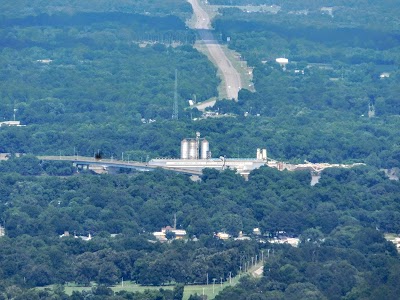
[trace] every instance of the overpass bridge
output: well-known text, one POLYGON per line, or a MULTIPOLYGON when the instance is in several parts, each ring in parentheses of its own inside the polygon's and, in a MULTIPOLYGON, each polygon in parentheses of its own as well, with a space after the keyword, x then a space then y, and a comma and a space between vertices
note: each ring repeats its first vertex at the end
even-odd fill
POLYGON ((191 175, 200 175, 202 174, 201 170, 192 170, 177 168, 170 168, 166 166, 150 165, 146 163, 134 161, 123 161, 115 159, 95 159, 94 157, 72 156, 38 156, 38 159, 45 161, 61 161, 70 162, 79 167, 87 168, 90 166, 97 166, 105 168, 103 169, 112 168, 118 168, 131 169, 142 172, 151 171, 160 168, 167 170, 173 171, 177 173, 181 173, 191 175))
POLYGON ((101 167, 105 170, 115 168, 120 168, 131 169, 142 172, 152 171, 158 168, 184 174, 201 176, 203 168, 211 168, 219 170, 234 169, 247 180, 251 171, 262 166, 266 166, 277 169, 281 171, 293 171, 306 170, 310 171, 312 176, 311 185, 316 184, 321 176, 321 172, 325 169, 334 167, 339 168, 352 168, 360 165, 364 165, 363 163, 345 164, 313 163, 306 161, 302 164, 291 164, 270 159, 266 160, 262 159, 231 159, 222 157, 218 159, 153 159, 146 163, 134 161, 123 161, 115 159, 95 159, 94 157, 72 156, 38 156, 38 159, 46 161, 64 161, 73 163, 74 165, 83 169, 95 166, 101 167))

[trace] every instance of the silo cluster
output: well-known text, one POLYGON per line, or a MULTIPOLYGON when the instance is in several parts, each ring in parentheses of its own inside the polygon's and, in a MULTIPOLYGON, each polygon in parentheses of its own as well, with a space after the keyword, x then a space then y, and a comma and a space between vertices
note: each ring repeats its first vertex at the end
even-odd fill
POLYGON ((183 139, 181 142, 181 159, 207 159, 211 158, 211 153, 209 147, 209 142, 205 139, 200 139, 198 135, 197 138, 193 139, 183 139))

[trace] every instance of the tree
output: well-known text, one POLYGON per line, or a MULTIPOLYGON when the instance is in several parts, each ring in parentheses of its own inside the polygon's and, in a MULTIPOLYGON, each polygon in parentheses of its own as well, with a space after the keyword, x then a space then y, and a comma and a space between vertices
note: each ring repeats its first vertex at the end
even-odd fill
POLYGON ((322 294, 315 285, 308 283, 294 283, 290 285, 289 285, 285 292, 285 299, 289 299, 289 300, 293 299, 318 300, 322 300, 327 299, 326 297, 322 295, 322 294))
POLYGON ((184 289, 184 285, 183 284, 179 284, 175 286, 173 292, 173 300, 182 300, 183 298, 184 289))
POLYGON ((111 288, 108 287, 104 285, 99 285, 97 286, 92 288, 92 291, 93 295, 100 296, 112 296, 114 293, 111 288))
POLYGON ((189 300, 203 300, 203 297, 199 295, 196 293, 195 294, 191 294, 188 299, 189 300))
POLYGON ((111 262, 104 262, 99 266, 98 267, 98 271, 97 280, 100 284, 111 285, 115 284, 116 283, 120 280, 121 276, 120 270, 111 262))
POLYGON ((175 232, 167 230, 165 235, 168 240, 173 240, 177 237, 176 236, 175 232))

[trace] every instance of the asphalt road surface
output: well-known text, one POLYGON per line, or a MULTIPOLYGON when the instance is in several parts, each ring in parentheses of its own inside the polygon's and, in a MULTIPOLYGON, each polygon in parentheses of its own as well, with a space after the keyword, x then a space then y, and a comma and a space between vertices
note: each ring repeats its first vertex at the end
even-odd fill
POLYGON ((225 84, 227 98, 238 100, 238 92, 241 87, 241 80, 238 71, 234 68, 232 64, 226 56, 217 40, 215 38, 211 29, 211 24, 210 19, 207 13, 199 4, 199 0, 187 0, 192 5, 194 13, 196 18, 196 22, 194 28, 198 30, 200 38, 203 40, 211 56, 217 65, 218 69, 221 71, 225 84))

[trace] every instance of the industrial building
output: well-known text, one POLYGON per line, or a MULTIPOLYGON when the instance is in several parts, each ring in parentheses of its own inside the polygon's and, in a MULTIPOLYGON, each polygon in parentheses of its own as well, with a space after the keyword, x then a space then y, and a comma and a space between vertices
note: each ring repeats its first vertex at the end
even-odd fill
POLYGON ((179 159, 169 159, 160 158, 150 160, 147 164, 151 167, 159 167, 164 169, 182 172, 188 171, 196 174, 201 174, 204 168, 211 168, 219 170, 231 169, 236 171, 247 179, 250 172, 263 166, 275 168, 281 171, 286 170, 290 171, 303 170, 309 170, 312 174, 312 180, 311 184, 314 185, 319 181, 321 171, 327 168, 333 167, 342 168, 349 168, 364 164, 360 163, 356 163, 347 165, 343 164, 313 163, 307 161, 303 164, 292 164, 278 161, 268 158, 266 149, 257 148, 255 158, 227 158, 223 155, 218 158, 212 158, 209 143, 205 138, 201 138, 198 131, 195 138, 186 138, 181 141, 181 154, 179 159))
POLYGON ((8 121, 0 122, 0 127, 12 127, 10 126, 19 127, 23 127, 27 125, 22 125, 21 126, 20 121, 15 121, 15 120, 13 121, 8 121))
POLYGON ((179 159, 167 159, 161 158, 157 159, 153 159, 148 162, 148 165, 159 167, 166 169, 179 170, 187 170, 201 173, 204 168, 213 168, 219 170, 232 169, 236 169, 238 173, 246 177, 248 176, 251 171, 267 164, 267 149, 257 149, 256 158, 241 158, 235 159, 222 156, 218 158, 212 158, 212 154, 210 150, 210 145, 206 138, 200 138, 200 134, 198 131, 195 138, 186 138, 181 141, 181 151, 179 159))

